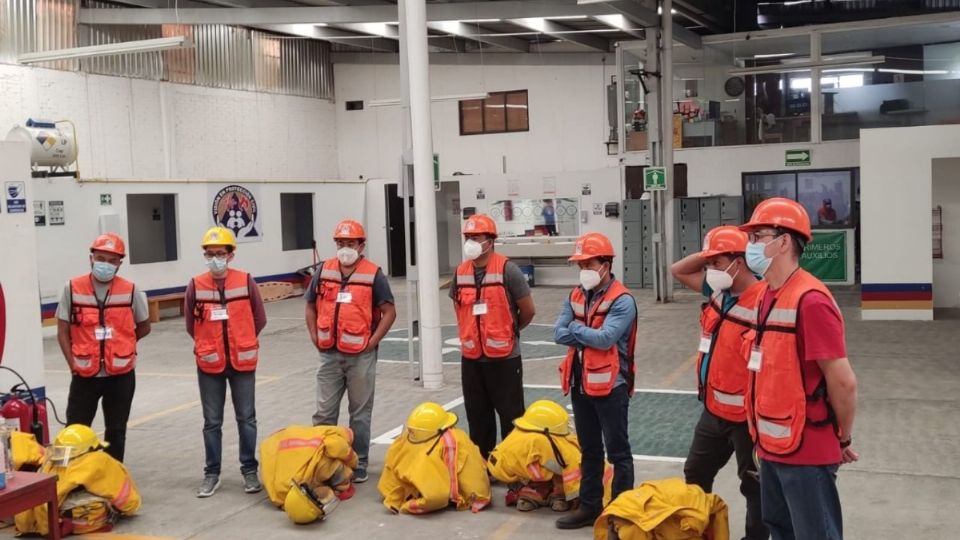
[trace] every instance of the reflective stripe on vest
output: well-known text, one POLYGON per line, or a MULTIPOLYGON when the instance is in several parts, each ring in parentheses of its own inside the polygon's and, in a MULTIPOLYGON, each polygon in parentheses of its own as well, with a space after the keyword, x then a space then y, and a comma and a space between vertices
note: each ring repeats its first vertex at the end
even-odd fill
POLYGON ((761 419, 757 423, 757 429, 759 433, 778 439, 789 438, 791 435, 791 430, 790 426, 785 426, 761 419))
POLYGON ((504 281, 504 272, 508 259, 492 251, 486 266, 486 272, 480 285, 476 283, 474 261, 465 261, 458 266, 456 276, 456 288, 453 293, 455 310, 458 326, 458 333, 464 358, 474 360, 484 357, 492 359, 508 358, 514 351, 517 337, 515 317, 504 281), (474 314, 474 307, 482 303, 486 305, 485 314, 474 314))
POLYGON ((110 282, 102 305, 97 301, 96 288, 92 275, 88 274, 72 278, 69 284, 71 304, 70 328, 71 370, 80 377, 94 377, 103 369, 110 376, 128 373, 135 367, 136 355, 136 324, 132 302, 135 289, 133 283, 117 276, 110 282), (110 329, 108 338, 103 328, 110 329), (97 339, 98 332, 105 339, 97 339))
POLYGON ((724 393, 714 389, 712 393, 714 400, 722 404, 739 407, 744 407, 745 395, 731 394, 724 393))
POLYGON ((373 286, 380 268, 365 258, 359 259, 351 275, 344 279, 339 260, 333 257, 324 262, 320 272, 320 277, 317 285, 315 302, 317 313, 316 323, 318 346, 321 350, 336 350, 345 354, 361 354, 366 347, 378 320, 379 312, 374 305, 373 286), (341 297, 341 293, 349 293, 348 301, 338 301, 341 297))
POLYGON ((225 370, 228 363, 236 370, 242 372, 256 370, 259 352, 259 345, 250 294, 251 278, 247 273, 229 268, 222 282, 222 297, 219 283, 209 272, 196 276, 193 280, 194 299, 196 303, 194 322, 195 357, 198 368, 204 373, 217 374, 225 370), (228 318, 221 320, 211 320, 213 311, 226 309, 228 318))

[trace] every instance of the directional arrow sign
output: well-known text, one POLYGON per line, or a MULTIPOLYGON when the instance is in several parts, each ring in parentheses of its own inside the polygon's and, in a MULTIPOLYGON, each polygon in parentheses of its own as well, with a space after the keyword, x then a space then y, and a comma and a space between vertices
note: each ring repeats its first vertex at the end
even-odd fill
POLYGON ((797 150, 785 150, 785 166, 807 166, 811 165, 811 153, 809 149, 801 149, 797 150))

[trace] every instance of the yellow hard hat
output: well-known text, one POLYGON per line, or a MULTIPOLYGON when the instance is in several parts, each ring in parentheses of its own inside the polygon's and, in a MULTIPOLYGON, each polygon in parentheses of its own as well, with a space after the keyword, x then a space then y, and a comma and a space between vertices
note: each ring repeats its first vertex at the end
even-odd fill
POLYGON ((552 434, 564 436, 569 434, 569 414, 561 405, 549 400, 538 400, 527 408, 523 416, 514 420, 514 426, 523 431, 538 432, 548 432, 552 434))
POLYGON ((100 440, 94 431, 88 426, 80 424, 72 424, 63 429, 56 437, 53 444, 54 447, 66 447, 71 449, 70 454, 71 458, 75 458, 97 448, 109 446, 109 443, 100 440))
POLYGON ((201 243, 201 247, 205 248, 212 245, 221 245, 236 248, 236 240, 232 230, 218 226, 208 229, 204 235, 201 243))
POLYGON ((338 501, 333 490, 326 486, 321 486, 314 490, 305 484, 294 483, 285 498, 283 508, 290 519, 297 524, 308 524, 323 518, 332 511, 338 501))
POLYGON ((408 432, 407 436, 409 441, 415 443, 425 442, 434 438, 455 425, 458 419, 455 414, 447 411, 439 404, 432 402, 425 402, 414 408, 407 419, 406 426, 408 432))

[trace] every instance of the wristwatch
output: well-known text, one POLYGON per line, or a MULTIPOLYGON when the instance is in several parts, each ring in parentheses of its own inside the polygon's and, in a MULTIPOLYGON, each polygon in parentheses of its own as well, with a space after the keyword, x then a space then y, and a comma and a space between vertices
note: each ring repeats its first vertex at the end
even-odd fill
POLYGON ((840 449, 844 449, 848 447, 852 444, 852 437, 844 441, 840 441, 840 449))

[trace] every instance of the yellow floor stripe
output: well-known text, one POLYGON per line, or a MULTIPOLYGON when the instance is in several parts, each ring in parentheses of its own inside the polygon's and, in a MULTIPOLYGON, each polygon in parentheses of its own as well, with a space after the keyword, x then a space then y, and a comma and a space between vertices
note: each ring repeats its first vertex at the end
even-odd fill
POLYGON ((89 540, 178 540, 171 537, 152 536, 131 534, 120 534, 109 532, 111 533, 92 533, 83 535, 83 538, 89 540))
POLYGON ((508 519, 495 529, 488 538, 491 540, 504 540, 509 537, 522 525, 525 520, 519 516, 515 515, 508 519))
POLYGON ((695 365, 697 360, 697 355, 693 355, 677 367, 663 378, 659 386, 663 388, 671 387, 695 365))

